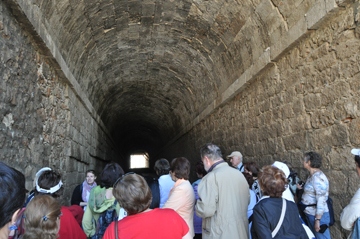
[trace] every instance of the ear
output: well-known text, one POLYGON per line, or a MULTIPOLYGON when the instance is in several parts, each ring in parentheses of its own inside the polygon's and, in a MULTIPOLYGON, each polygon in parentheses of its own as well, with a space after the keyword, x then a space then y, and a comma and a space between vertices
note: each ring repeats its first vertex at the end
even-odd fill
POLYGON ((210 159, 206 156, 204 156, 205 162, 208 164, 210 164, 210 159))
POLYGON ((14 224, 18 218, 19 214, 21 209, 20 208, 16 211, 15 211, 11 218, 11 224, 14 224))

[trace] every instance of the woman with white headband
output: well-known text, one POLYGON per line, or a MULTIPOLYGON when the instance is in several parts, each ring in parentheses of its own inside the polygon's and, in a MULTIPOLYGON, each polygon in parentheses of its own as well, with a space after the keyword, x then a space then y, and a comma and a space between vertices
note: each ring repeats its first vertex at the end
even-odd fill
MULTIPOLYGON (((50 168, 46 167, 39 170, 37 174, 35 179, 36 183, 35 188, 28 201, 32 201, 30 200, 38 195, 42 195, 44 194, 49 195, 57 199, 62 195, 63 191, 63 184, 61 180, 61 175, 55 171, 50 168)), ((59 235, 58 239, 87 239, 85 234, 71 212, 66 206, 62 206, 61 209, 60 226, 59 235)))

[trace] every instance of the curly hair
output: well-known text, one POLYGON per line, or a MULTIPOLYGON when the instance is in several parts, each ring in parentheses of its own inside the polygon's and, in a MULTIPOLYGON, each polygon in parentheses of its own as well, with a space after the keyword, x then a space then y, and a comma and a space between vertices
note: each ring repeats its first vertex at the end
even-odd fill
POLYGON ((56 239, 58 236, 59 227, 60 225, 59 218, 61 214, 61 207, 59 203, 56 199, 49 195, 38 195, 33 198, 28 204, 24 213, 24 222, 25 232, 22 239, 35 239, 39 238, 46 239, 56 239))
POLYGON ((259 174, 259 178, 258 179, 263 195, 267 195, 267 196, 279 198, 282 197, 282 193, 285 191, 287 184, 287 180, 283 171, 275 167, 271 166, 264 166, 259 174))
POLYGON ((133 173, 134 174, 129 174, 122 177, 120 181, 117 183, 113 189, 113 194, 116 199, 129 215, 133 215, 144 211, 149 208, 152 200, 152 194, 150 189, 145 179, 141 176, 137 174, 133 173))
POLYGON ((322 165, 322 156, 319 154, 315 152, 309 151, 311 152, 308 152, 304 153, 304 158, 305 162, 311 161, 310 162, 310 167, 313 168, 320 168, 322 165))

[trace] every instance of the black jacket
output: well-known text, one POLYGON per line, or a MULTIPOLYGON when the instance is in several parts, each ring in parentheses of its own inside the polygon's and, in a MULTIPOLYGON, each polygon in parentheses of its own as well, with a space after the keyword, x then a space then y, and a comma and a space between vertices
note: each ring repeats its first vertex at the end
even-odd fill
MULTIPOLYGON (((270 239, 272 238, 271 234, 277 225, 280 218, 282 207, 282 198, 262 198, 255 206, 253 212, 253 221, 251 230, 252 238, 255 239, 270 239)), ((298 209, 295 203, 290 201, 286 201, 286 210, 284 220, 278 232, 274 238, 279 239, 308 239, 306 232, 303 227, 299 215, 298 209)))
POLYGON ((82 195, 82 188, 83 188, 82 184, 78 184, 80 185, 76 186, 73 192, 71 199, 71 205, 80 205, 81 202, 83 202, 82 195))

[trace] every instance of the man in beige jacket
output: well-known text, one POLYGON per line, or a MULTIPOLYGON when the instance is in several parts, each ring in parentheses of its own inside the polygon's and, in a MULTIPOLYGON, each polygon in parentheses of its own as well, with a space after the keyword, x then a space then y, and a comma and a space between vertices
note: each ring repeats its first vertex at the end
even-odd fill
POLYGON ((202 227, 202 239, 245 239, 249 238, 248 231, 247 207, 250 199, 249 191, 247 182, 242 173, 231 167, 223 160, 221 151, 219 147, 211 143, 203 146, 200 151, 204 167, 208 174, 203 178, 198 187, 198 192, 200 199, 197 200, 195 208, 197 215, 203 218, 202 227))

